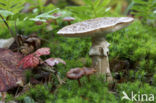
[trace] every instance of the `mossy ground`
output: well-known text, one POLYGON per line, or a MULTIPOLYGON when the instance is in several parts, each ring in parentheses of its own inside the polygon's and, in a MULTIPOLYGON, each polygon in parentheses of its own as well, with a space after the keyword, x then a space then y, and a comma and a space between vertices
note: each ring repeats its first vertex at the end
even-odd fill
MULTIPOLYGON (((116 77, 116 73, 118 73, 120 77, 113 86, 107 83, 104 76, 91 76, 91 80, 89 82, 85 76, 81 80, 82 85, 80 88, 77 82, 78 81, 65 79, 66 84, 60 85, 53 74, 50 82, 43 83, 35 85, 30 85, 30 90, 26 91, 21 95, 15 98, 12 94, 7 94, 6 101, 15 100, 21 103, 84 103, 133 103, 133 101, 121 100, 122 96, 123 96, 122 92, 125 91, 129 96, 133 90, 133 92, 143 94, 154 94, 156 97, 156 29, 153 25, 149 25, 146 21, 150 15, 150 8, 153 3, 151 2, 146 6, 145 10, 141 9, 135 14, 144 14, 143 19, 140 20, 136 18, 132 24, 125 28, 119 31, 106 35, 107 41, 111 44, 110 49, 109 56, 110 64, 113 65, 114 61, 118 61, 114 63, 120 66, 112 66, 111 70, 115 79, 116 77), (119 61, 126 61, 127 64, 123 68, 119 61)), ((18 33, 24 35, 29 35, 35 32, 39 37, 43 39, 43 43, 42 47, 49 47, 51 50, 51 56, 41 57, 45 59, 49 57, 57 57, 61 58, 66 61, 66 66, 62 65, 58 65, 56 69, 61 77, 62 78, 66 78, 66 73, 69 69, 77 67, 91 67, 91 59, 88 54, 89 50, 91 46, 91 38, 72 38, 62 37, 57 35, 57 31, 69 23, 62 21, 62 18, 57 18, 57 25, 53 23, 49 24, 52 28, 51 32, 47 30, 47 24, 37 25, 32 21, 17 21, 18 33)), ((66 0, 59 0, 58 4, 54 5, 44 6, 42 5, 34 6, 39 11, 33 14, 32 13, 22 14, 23 16, 30 17, 39 15, 42 12, 46 12, 54 9, 58 7, 63 8, 58 12, 61 12, 63 17, 68 16, 73 16, 77 19, 71 23, 82 21, 91 18, 107 16, 123 16, 123 13, 121 12, 122 6, 126 2, 124 0, 112 2, 110 6, 115 5, 115 6, 111 12, 101 12, 101 10, 104 11, 109 8, 104 7, 109 4, 107 3, 99 7, 94 5, 92 5, 92 1, 88 0, 84 0, 87 7, 83 8, 83 6, 73 7, 75 8, 69 7, 66 8, 67 4, 66 0)), ((5 26, 1 21, 0 24, 0 38, 10 38, 9 32, 5 26)), ((28 78, 34 75, 29 70, 26 74, 28 78)), ((9 21, 10 28, 14 28, 14 22, 9 21)), ((29 0, 30 3, 34 4, 34 1, 29 0)), ((144 8, 145 6, 138 5, 144 8)), ((130 12, 130 9, 125 9, 130 12)), ((104 0, 107 2, 110 0, 104 0)), ((155 24, 154 22, 151 24, 155 24)))
MULTIPOLYGON (((31 89, 22 95, 16 98, 19 102, 23 103, 32 103, 36 101, 40 103, 81 103, 134 103, 129 101, 121 101, 121 97, 123 96, 122 91, 124 91, 130 95, 131 91, 156 95, 156 78, 155 74, 156 70, 156 50, 155 46, 156 42, 155 40, 156 36, 155 34, 155 30, 149 27, 142 25, 137 19, 133 24, 128 27, 124 29, 108 35, 106 36, 107 40, 111 43, 110 50, 110 61, 117 57, 120 60, 128 60, 131 66, 129 68, 127 76, 122 76, 127 77, 127 81, 122 83, 116 83, 113 92, 110 88, 107 82, 104 81, 104 77, 100 76, 99 77, 93 76, 91 77, 91 81, 89 82, 86 77, 81 78, 82 86, 83 87, 79 87, 77 81, 67 79, 65 84, 60 86, 57 80, 53 76, 52 79, 55 79, 55 82, 51 82, 44 84, 40 84, 31 87, 31 89), (146 77, 147 74, 152 74, 151 81, 152 79, 152 84, 149 85, 148 81, 146 77), (58 87, 55 91, 51 91, 54 85, 58 87)), ((90 38, 69 38, 61 37, 56 34, 57 29, 52 32, 41 32, 39 31, 45 27, 37 27, 35 26, 37 34, 42 38, 48 40, 48 43, 44 43, 43 47, 44 46, 51 48, 51 57, 58 57, 62 58, 67 62, 67 66, 59 65, 57 68, 61 77, 64 78, 67 72, 70 68, 87 66, 91 66, 91 60, 88 54, 91 44, 90 38)), ((25 33, 30 34, 32 29, 25 27, 25 33)), ((21 24, 20 23, 19 28, 24 28, 25 25, 21 24)), ((2 31, 1 36, 3 37, 6 32, 2 31)), ((13 97, 12 96, 8 96, 8 99, 13 97)), ((35 25, 30 23, 29 25, 35 25)), ((118 71, 120 73, 122 74, 122 72, 118 71)))

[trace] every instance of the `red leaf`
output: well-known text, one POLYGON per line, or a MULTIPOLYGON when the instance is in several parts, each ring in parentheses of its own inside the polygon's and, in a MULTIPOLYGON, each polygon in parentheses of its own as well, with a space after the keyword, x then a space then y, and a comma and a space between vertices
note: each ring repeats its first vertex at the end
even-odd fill
POLYGON ((40 62, 39 58, 40 59, 39 57, 43 55, 49 55, 50 53, 50 48, 41 48, 39 49, 34 53, 30 54, 26 56, 19 62, 19 66, 22 66, 24 69, 29 68, 33 68, 37 67, 40 62))
POLYGON ((23 74, 23 70, 18 68, 17 63, 18 65, 18 63, 22 57, 22 55, 18 53, 15 53, 8 49, 4 49, 0 48, 0 55, 1 53, 0 58, 0 92, 5 92, 9 89, 18 85, 19 83, 23 83, 23 78, 24 80, 23 74))
POLYGON ((22 69, 30 68, 34 68, 38 66, 39 62, 39 57, 37 57, 37 56, 33 54, 30 54, 26 56, 19 62, 19 66, 22 66, 24 68, 22 69))
POLYGON ((38 49, 35 53, 35 55, 39 57, 40 56, 45 55, 49 55, 50 53, 50 48, 42 48, 38 49))
POLYGON ((48 64, 48 65, 53 67, 53 66, 58 64, 61 63, 66 65, 66 62, 63 60, 59 58, 50 58, 44 61, 48 64))

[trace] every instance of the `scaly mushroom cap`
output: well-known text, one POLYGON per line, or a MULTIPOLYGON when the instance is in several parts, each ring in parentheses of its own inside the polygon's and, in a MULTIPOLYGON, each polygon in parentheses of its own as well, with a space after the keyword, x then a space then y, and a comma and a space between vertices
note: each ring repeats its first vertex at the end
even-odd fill
POLYGON ((102 17, 100 18, 92 19, 77 23, 67 26, 63 28, 57 32, 60 35, 70 37, 77 37, 94 36, 102 36, 108 33, 113 32, 114 32, 123 28, 127 26, 132 22, 135 20, 131 17, 102 17))
POLYGON ((66 75, 68 79, 73 79, 73 80, 81 78, 85 73, 84 72, 82 68, 75 68, 71 69, 70 71, 68 71, 66 75))
POLYGON ((83 69, 85 73, 85 75, 91 75, 95 73, 97 71, 93 68, 88 68, 84 67, 83 69))

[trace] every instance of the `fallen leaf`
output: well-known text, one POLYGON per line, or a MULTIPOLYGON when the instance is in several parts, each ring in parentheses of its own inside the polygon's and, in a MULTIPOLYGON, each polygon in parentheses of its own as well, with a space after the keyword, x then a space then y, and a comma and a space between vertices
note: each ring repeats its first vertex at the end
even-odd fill
POLYGON ((0 55, 1 53, 0 58, 0 92, 5 92, 9 89, 17 86, 18 84, 19 86, 19 83, 23 82, 24 79, 23 74, 23 70, 18 68, 17 63, 18 65, 18 63, 22 57, 22 55, 18 53, 15 53, 8 49, 6 49, 0 48, 0 55))
POLYGON ((21 67, 24 69, 29 68, 33 68, 37 67, 40 61, 39 60, 40 58, 38 56, 34 55, 34 53, 33 53, 31 54, 30 54, 24 57, 18 64, 19 67, 23 66, 21 67))
POLYGON ((54 66, 60 63, 65 64, 66 66, 66 62, 63 60, 59 58, 50 58, 44 61, 48 64, 48 65, 53 67, 54 66))
POLYGON ((0 39, 0 48, 9 48, 13 43, 15 41, 14 38, 10 38, 8 39, 0 39))
POLYGON ((50 48, 42 48, 38 49, 35 53, 35 55, 39 57, 40 56, 45 55, 49 55, 50 53, 50 48))
POLYGON ((37 34, 33 33, 34 34, 29 35, 27 39, 26 38, 25 43, 29 44, 27 45, 32 45, 33 47, 37 49, 40 48, 41 44, 41 38, 38 37, 37 34))
POLYGON ((49 55, 50 53, 50 48, 41 48, 39 49, 35 52, 24 57, 19 63, 19 67, 21 66, 24 68, 22 69, 30 68, 34 68, 38 66, 40 62, 40 56, 45 55, 49 55))
POLYGON ((29 45, 26 43, 24 43, 23 46, 19 47, 21 48, 20 52, 24 55, 27 55, 33 52, 34 52, 35 48, 33 47, 35 46, 29 45))

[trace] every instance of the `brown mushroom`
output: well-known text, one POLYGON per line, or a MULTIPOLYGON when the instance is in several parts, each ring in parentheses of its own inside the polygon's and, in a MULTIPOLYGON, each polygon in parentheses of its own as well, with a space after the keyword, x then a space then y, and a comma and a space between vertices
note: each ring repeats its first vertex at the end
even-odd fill
POLYGON ((108 48, 110 44, 105 40, 105 35, 109 33, 114 32, 123 28, 127 26, 135 20, 131 17, 102 17, 100 18, 92 19, 77 23, 70 25, 67 26, 58 31, 57 33, 62 36, 71 37, 92 37, 92 46, 89 52, 89 54, 92 58, 92 62, 93 68, 95 68, 97 72, 97 74, 105 74, 107 78, 107 81, 112 81, 113 79, 110 70, 108 56, 109 49, 108 48))
POLYGON ((94 74, 96 71, 94 68, 91 68, 83 67, 84 72, 88 79, 89 82, 90 80, 90 75, 94 74))
POLYGON ((80 87, 81 85, 80 79, 83 75, 84 77, 84 73, 85 74, 83 69, 81 68, 72 68, 74 69, 70 69, 67 73, 66 75, 68 79, 75 80, 77 80, 79 85, 80 87))
POLYGON ((73 21, 76 19, 72 17, 65 17, 64 16, 63 21, 67 21, 70 26, 72 20, 73 21))
POLYGON ((55 20, 61 16, 61 14, 59 13, 55 13, 51 16, 53 16, 54 24, 57 25, 57 20, 55 20))
POLYGON ((42 25, 44 23, 41 21, 36 21, 35 24, 38 25, 42 25))

